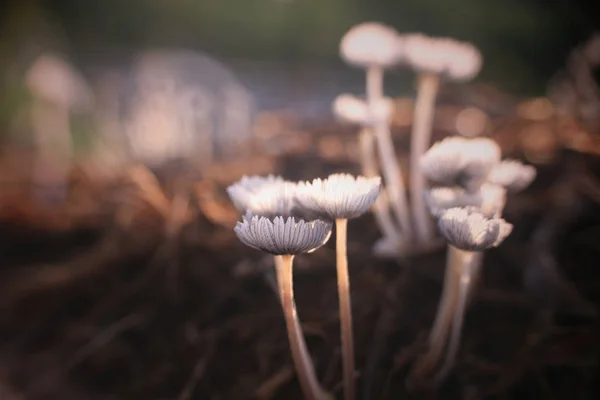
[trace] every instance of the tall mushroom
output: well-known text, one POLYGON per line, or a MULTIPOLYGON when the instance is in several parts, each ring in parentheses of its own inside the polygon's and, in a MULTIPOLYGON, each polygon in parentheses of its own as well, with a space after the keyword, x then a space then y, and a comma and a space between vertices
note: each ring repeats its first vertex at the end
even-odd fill
POLYGON ((446 38, 433 38, 420 34, 408 34, 398 37, 397 47, 402 50, 402 61, 418 72, 418 86, 414 120, 411 138, 410 187, 412 214, 415 220, 416 237, 420 241, 430 241, 433 236, 433 227, 424 202, 423 197, 427 185, 424 176, 419 167, 420 159, 427 149, 431 140, 433 115, 436 97, 442 77, 458 81, 466 81, 475 77, 481 68, 482 60, 480 53, 473 45, 446 38))
POLYGON ((91 108, 93 104, 93 95, 84 78, 74 68, 61 58, 52 54, 45 54, 38 57, 28 71, 25 78, 25 83, 27 88, 33 96, 33 102, 31 108, 31 116, 36 147, 36 157, 34 166, 33 179, 36 193, 46 200, 61 201, 66 197, 69 173, 73 156, 70 120, 71 111, 80 111, 91 108))
MULTIPOLYGON (((398 60, 397 32, 392 28, 382 24, 371 22, 366 22, 352 27, 343 37, 340 44, 340 55, 347 63, 366 69, 367 102, 371 114, 375 114, 377 105, 383 97, 383 70, 395 66, 398 60)), ((405 188, 401 171, 399 167, 387 121, 373 117, 375 137, 368 137, 361 142, 362 152, 366 154, 374 152, 375 141, 377 142, 387 191, 395 214, 406 240, 410 240, 412 233, 405 188)))
POLYGON ((310 183, 304 182, 299 183, 296 196, 299 206, 307 212, 318 215, 336 222, 336 260, 341 330, 341 335, 345 400, 351 400, 355 399, 354 368, 354 356, 351 303, 347 253, 347 227, 348 219, 356 218, 368 211, 375 202, 380 193, 381 183, 381 177, 368 178, 362 177, 354 177, 348 174, 332 174, 326 180, 316 179, 310 183))
POLYGON ((331 233, 331 222, 317 220, 309 222, 291 217, 286 218, 279 216, 272 218, 253 216, 248 216, 236 225, 235 232, 239 239, 245 244, 256 249, 272 254, 277 257, 276 270, 281 303, 287 325, 289 344, 302 390, 308 400, 330 400, 331 398, 321 387, 317 381, 298 321, 293 288, 293 260, 295 255, 313 251, 326 243, 331 233))

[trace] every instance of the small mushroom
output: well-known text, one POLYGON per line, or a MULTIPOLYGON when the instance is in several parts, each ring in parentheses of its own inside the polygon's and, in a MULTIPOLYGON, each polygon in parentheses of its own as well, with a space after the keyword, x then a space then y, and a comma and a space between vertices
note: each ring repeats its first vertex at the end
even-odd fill
POLYGON ((293 259, 296 254, 310 252, 324 245, 330 237, 332 226, 331 222, 318 220, 310 221, 299 220, 292 217, 284 218, 279 216, 272 219, 264 217, 253 216, 243 218, 242 222, 238 222, 234 230, 240 241, 249 246, 277 256, 276 271, 281 303, 285 317, 291 351, 302 390, 307 399, 314 400, 330 400, 331 398, 322 388, 318 382, 303 336, 302 330, 298 320, 293 288, 293 259))
POLYGON ((31 112, 37 154, 34 167, 34 182, 38 188, 34 191, 39 192, 41 198, 61 201, 65 199, 68 189, 68 177, 73 157, 73 147, 71 134, 70 119, 71 112, 91 109, 94 100, 93 95, 84 78, 71 66, 64 59, 52 54, 44 54, 37 58, 25 75, 25 85, 33 97, 31 112))
POLYGON ((425 177, 420 169, 420 159, 427 149, 431 140, 433 116, 437 94, 442 77, 454 80, 469 80, 476 76, 481 67, 482 61, 480 53, 473 45, 446 38, 433 38, 420 34, 408 34, 398 37, 398 47, 402 49, 402 61, 419 73, 416 105, 414 110, 413 129, 411 137, 411 156, 410 185, 412 214, 415 219, 415 226, 418 239, 422 241, 430 240, 433 234, 433 230, 427 210, 422 200, 423 194, 426 189, 425 177))
POLYGON ((227 188, 227 192, 234 205, 240 212, 244 213, 249 212, 255 215, 268 217, 281 216, 292 216, 295 208, 295 197, 296 183, 284 180, 282 177, 270 175, 266 177, 258 176, 243 176, 241 180, 231 185, 227 188))
POLYGON ((489 183, 485 183, 475 192, 468 191, 461 187, 441 187, 433 188, 425 192, 425 201, 431 214, 437 219, 450 208, 473 206, 479 208, 486 217, 493 217, 501 214, 505 205, 506 197, 506 190, 501 186, 489 183))
POLYGON ((449 209, 440 216, 438 224, 441 234, 448 240, 449 244, 462 250, 469 251, 482 251, 493 247, 497 247, 512 232, 512 225, 499 218, 488 218, 483 215, 477 207, 458 207, 449 209))
POLYGON ((354 377, 355 373, 350 290, 350 284, 348 272, 347 245, 347 227, 348 219, 356 218, 367 212, 378 198, 381 188, 381 177, 369 178, 357 177, 347 174, 332 174, 326 180, 316 179, 309 183, 299 183, 296 198, 299 205, 309 213, 323 216, 336 222, 336 263, 340 309, 341 335, 343 361, 344 389, 347 399, 354 398, 354 377))
MULTIPOLYGON (((373 125, 374 121, 370 116, 374 115, 375 121, 385 120, 388 125, 393 113, 394 105, 392 99, 384 98, 375 105, 375 112, 371 115, 367 104, 363 100, 351 95, 343 94, 336 97, 333 104, 333 111, 336 116, 343 121, 359 124, 363 126, 359 134, 359 141, 361 172, 366 177, 375 177, 378 173, 377 162, 373 148, 373 144, 375 139, 371 131, 368 127, 373 125)), ((373 210, 377 225, 383 234, 385 239, 398 244, 401 240, 400 230, 396 225, 391 215, 389 205, 382 189, 382 195, 378 198, 373 207, 373 210)))
POLYGON ((340 55, 347 63, 366 69, 366 82, 367 102, 370 114, 374 116, 369 119, 374 122, 373 129, 375 139, 361 140, 361 153, 367 154, 373 158, 375 143, 377 144, 390 203, 403 234, 408 240, 412 235, 412 230, 405 187, 389 129, 389 121, 378 118, 378 109, 383 97, 383 70, 397 65, 399 54, 397 38, 398 33, 391 27, 375 22, 365 22, 351 28, 343 37, 340 44, 340 55))
POLYGON ((524 164, 517 160, 504 160, 493 167, 487 177, 487 180, 492 183, 503 186, 510 192, 519 192, 529 186, 536 176, 536 169, 532 166, 524 164))
POLYGON ((362 126, 370 126, 375 124, 379 121, 383 121, 388 125, 393 114, 394 104, 392 99, 385 97, 378 99, 374 104, 371 110, 368 104, 363 100, 355 96, 348 94, 343 94, 336 97, 332 105, 333 114, 341 120, 349 123, 358 124, 362 126))
POLYGON ((500 245, 512 230, 512 225, 500 218, 493 217, 489 218, 484 215, 479 208, 471 206, 450 208, 442 213, 438 221, 438 226, 443 236, 448 242, 448 252, 446 270, 441 300, 429 338, 429 348, 426 354, 420 359, 415 368, 415 372, 418 376, 422 376, 430 371, 438 361, 446 344, 446 337, 450 328, 451 330, 444 362, 436 377, 437 382, 441 381, 447 374, 452 367, 459 345, 466 305, 471 289, 472 283, 478 275, 482 262, 484 250, 500 245))
POLYGON ((461 184, 469 189, 476 189, 481 185, 494 166, 500 162, 501 154, 499 146, 492 140, 487 138, 478 138, 470 139, 459 137, 449 137, 435 144, 421 157, 419 165, 424 176, 435 182, 447 185, 461 184))

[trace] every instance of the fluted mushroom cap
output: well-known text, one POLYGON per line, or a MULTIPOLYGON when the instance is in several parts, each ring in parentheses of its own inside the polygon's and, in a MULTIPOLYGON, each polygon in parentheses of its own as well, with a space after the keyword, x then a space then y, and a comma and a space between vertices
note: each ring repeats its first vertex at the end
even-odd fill
POLYGON ((529 186, 536 176, 536 171, 534 167, 529 165, 526 165, 517 160, 504 160, 493 167, 486 179, 490 182, 504 187, 509 191, 514 192, 518 192, 529 186))
POLYGON ((234 230, 239 239, 245 244, 256 249, 275 255, 292 255, 314 251, 325 244, 331 235, 332 223, 327 221, 317 220, 308 222, 301 219, 296 219, 293 217, 284 218, 279 216, 271 219, 254 215, 250 217, 245 216, 242 221, 237 223, 234 230))
POLYGON ((486 138, 478 138, 470 139, 459 137, 450 137, 434 144, 421 158, 419 163, 423 173, 429 179, 436 182, 449 185, 459 184, 467 185, 474 180, 480 185, 492 168, 500 162, 501 154, 500 148, 493 140, 486 138))
POLYGON ((355 124, 365 125, 369 125, 374 123, 383 121, 387 123, 392 118, 394 107, 393 101, 388 98, 383 98, 375 103, 371 115, 368 104, 362 99, 349 94, 343 94, 336 97, 332 105, 332 110, 336 117, 343 121, 355 124))
POLYGON ((296 182, 285 181, 282 177, 270 175, 265 177, 259 176, 245 176, 239 181, 227 188, 227 192, 234 205, 240 212, 244 213, 249 212, 256 215, 269 217, 280 216, 291 216, 295 207, 296 182))
POLYGON ((83 109, 91 107, 94 101, 94 96, 84 77, 63 59, 52 54, 44 54, 37 58, 28 71, 26 75, 25 82, 27 89, 35 96, 49 102, 59 105, 64 108, 83 109))
POLYGON ((461 187, 439 187, 430 189, 424 193, 426 203, 432 216, 438 218, 450 208, 473 206, 478 208, 484 216, 490 218, 500 214, 505 206, 506 198, 506 190, 501 186, 493 184, 485 183, 474 192, 468 191, 461 187))
POLYGON ((355 177, 349 174, 334 174, 323 180, 319 178, 310 182, 299 182, 296 194, 297 203, 300 208, 311 214, 322 216, 331 219, 350 219, 358 217, 368 211, 379 195, 381 188, 381 177, 366 178, 361 176, 355 177))
POLYGON ((446 239, 449 244, 461 249, 469 251, 482 251, 500 245, 504 240, 512 231, 512 225, 500 218, 486 218, 477 207, 458 207, 446 210, 440 217, 438 221, 438 226, 441 233, 446 239))
POLYGON ((396 30, 383 24, 374 22, 365 22, 357 25, 351 28, 343 37, 340 44, 340 55, 347 63, 361 67, 366 67, 375 66, 385 68, 394 66, 397 62, 399 53, 398 42, 398 34, 396 30))
POLYGON ((428 72, 447 77, 454 80, 465 81, 474 78, 480 71, 482 64, 482 58, 480 52, 471 44, 454 40, 449 38, 435 38, 420 34, 409 34, 400 36, 398 40, 402 43, 402 59, 415 70, 423 72, 428 72))

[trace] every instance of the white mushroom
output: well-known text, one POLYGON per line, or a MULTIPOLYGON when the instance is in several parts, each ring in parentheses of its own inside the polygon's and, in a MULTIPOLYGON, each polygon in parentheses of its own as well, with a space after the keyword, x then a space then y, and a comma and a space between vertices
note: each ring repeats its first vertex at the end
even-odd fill
POLYGON ((353 27, 343 37, 340 44, 340 56, 349 64, 361 67, 366 69, 367 102, 372 116, 371 121, 375 121, 373 128, 376 139, 361 140, 361 154, 374 154, 375 141, 378 147, 389 200, 404 235, 407 239, 413 236, 404 184, 389 130, 388 123, 377 118, 377 105, 383 97, 383 70, 396 65, 401 54, 398 49, 397 32, 391 27, 376 22, 366 22, 353 27))
POLYGON ((323 390, 318 381, 305 343, 301 325, 298 319, 293 290, 293 259, 296 254, 310 252, 325 244, 331 235, 332 222, 318 220, 310 222, 289 217, 285 219, 281 217, 270 218, 255 216, 249 218, 244 217, 243 222, 238 222, 235 228, 235 233, 242 242, 251 247, 267 252, 276 256, 276 270, 280 299, 286 322, 290 347, 299 381, 306 398, 310 400, 328 400, 332 398, 323 390))
POLYGON ((439 360, 444 349, 447 348, 445 359, 441 368, 436 377, 437 383, 446 376, 453 364, 458 350, 467 300, 471 292, 471 285, 479 273, 483 257, 483 251, 489 248, 498 246, 512 231, 512 225, 499 218, 494 217, 488 218, 476 207, 468 206, 451 208, 442 212, 438 222, 439 229, 448 242, 448 251, 446 265, 446 272, 442 295, 432 330, 429 336, 429 347, 427 353, 420 359, 415 368, 415 374, 422 376, 429 372, 439 360), (446 346, 447 337, 450 332, 450 337, 446 346))
POLYGON ((369 178, 357 177, 347 174, 332 174, 326 180, 316 179, 309 183, 299 183, 296 197, 298 204, 312 214, 321 215, 336 221, 336 264, 340 310, 341 335, 345 392, 348 398, 352 398, 354 393, 354 352, 350 290, 350 284, 348 270, 347 245, 347 227, 348 219, 356 218, 368 211, 378 198, 381 188, 381 177, 369 178))
POLYGON ((419 241, 429 241, 433 234, 433 228, 425 206, 422 200, 423 194, 427 187, 425 178, 419 168, 420 159, 427 149, 431 139, 434 108, 441 77, 457 80, 469 80, 476 76, 481 67, 482 61, 479 51, 473 45, 446 38, 433 38, 420 34, 409 34, 398 37, 398 46, 401 50, 403 62, 413 68, 419 74, 418 81, 418 92, 414 115, 413 131, 411 137, 411 166, 410 175, 412 213, 415 219, 415 227, 419 241))
POLYGON ((505 160, 494 166, 487 177, 488 181, 505 187, 508 190, 512 192, 518 192, 529 186, 536 176, 536 171, 534 167, 529 165, 526 165, 517 160, 505 160))

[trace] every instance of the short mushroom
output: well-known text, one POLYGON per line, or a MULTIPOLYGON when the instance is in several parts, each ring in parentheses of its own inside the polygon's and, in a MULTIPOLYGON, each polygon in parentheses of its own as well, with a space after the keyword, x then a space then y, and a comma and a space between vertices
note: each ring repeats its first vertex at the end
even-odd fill
POLYGON ((306 348, 301 328, 298 322, 293 287, 293 260, 295 255, 313 251, 326 243, 330 236, 332 226, 331 222, 319 220, 311 221, 298 220, 292 217, 284 218, 279 216, 272 219, 265 217, 252 216, 243 218, 242 222, 238 222, 234 230, 239 239, 245 244, 256 249, 272 254, 279 258, 276 270, 281 302, 287 326, 289 342, 299 381, 306 398, 312 400, 327 400, 332 399, 320 386, 316 377, 310 356, 306 348))
POLYGON ((493 167, 487 177, 487 181, 504 187, 511 192, 518 192, 529 186, 536 176, 536 171, 534 167, 529 165, 526 165, 517 160, 504 160, 493 167))
MULTIPOLYGON (((374 105, 374 112, 370 112, 367 103, 361 99, 351 95, 344 94, 336 97, 332 107, 334 113, 340 120, 351 123, 358 124, 363 126, 359 134, 360 161, 362 173, 365 177, 374 177, 378 175, 377 163, 372 144, 375 139, 370 128, 374 121, 381 119, 389 121, 392 115, 393 109, 393 104, 391 99, 383 98, 374 105)), ((395 246, 399 244, 401 237, 399 229, 396 225, 390 213, 389 204, 386 200, 384 191, 383 189, 381 194, 378 198, 373 207, 375 218, 378 225, 386 240, 390 242, 395 246)))
POLYGON ((406 34, 398 37, 398 46, 402 53, 402 61, 419 73, 417 97, 413 127, 411 138, 411 155, 410 188, 412 213, 415 219, 415 226, 417 238, 422 241, 430 240, 433 234, 433 230, 428 213, 422 199, 426 186, 425 178, 419 167, 420 159, 427 149, 431 140, 433 115, 435 103, 441 77, 461 81, 469 80, 475 77, 481 68, 482 60, 480 53, 473 45, 446 38, 434 38, 419 34, 406 34))
POLYGON ((478 207, 467 206, 451 208, 443 212, 439 218, 438 225, 440 232, 448 242, 448 249, 446 273, 442 298, 429 339, 429 348, 426 354, 420 359, 415 368, 415 374, 420 377, 428 373, 438 361, 445 346, 447 332, 451 328, 450 336, 446 358, 436 377, 437 382, 441 381, 447 374, 452 366, 459 346, 465 309, 472 283, 481 265, 484 250, 500 245, 512 230, 512 225, 500 218, 487 218, 478 207))
POLYGON ((350 400, 354 399, 355 392, 354 375, 355 377, 351 303, 350 294, 350 284, 348 270, 347 247, 347 227, 348 219, 356 218, 368 211, 375 202, 381 190, 381 177, 368 178, 357 177, 347 174, 332 174, 326 180, 316 179, 311 182, 299 183, 296 198, 299 206, 309 212, 336 221, 336 259, 339 301, 340 305, 341 339, 342 345, 344 386, 345 399, 350 400))

